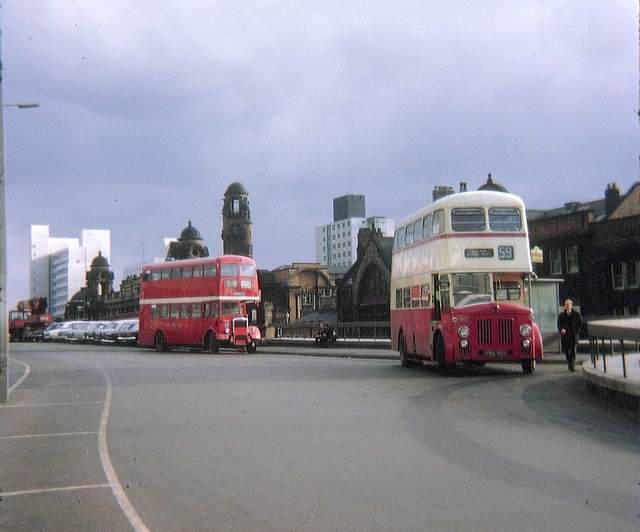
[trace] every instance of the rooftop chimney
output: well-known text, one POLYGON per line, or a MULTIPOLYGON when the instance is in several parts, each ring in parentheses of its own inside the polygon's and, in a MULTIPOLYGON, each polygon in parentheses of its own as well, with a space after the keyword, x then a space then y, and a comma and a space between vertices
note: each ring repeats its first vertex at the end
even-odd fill
POLYGON ((615 183, 607 184, 607 188, 605 191, 605 213, 608 218, 615 210, 618 206, 620 202, 620 192, 615 183))

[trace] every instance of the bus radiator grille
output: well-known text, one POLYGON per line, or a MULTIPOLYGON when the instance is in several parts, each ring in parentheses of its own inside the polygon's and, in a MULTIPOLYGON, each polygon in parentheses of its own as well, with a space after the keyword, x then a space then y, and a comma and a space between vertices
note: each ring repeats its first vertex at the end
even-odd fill
MULTIPOLYGON (((495 325, 495 331, 497 335, 498 345, 512 345, 513 341, 513 319, 497 318, 495 325)), ((477 321, 478 341, 478 346, 490 346, 494 344, 494 322, 490 319, 482 319, 477 321)))

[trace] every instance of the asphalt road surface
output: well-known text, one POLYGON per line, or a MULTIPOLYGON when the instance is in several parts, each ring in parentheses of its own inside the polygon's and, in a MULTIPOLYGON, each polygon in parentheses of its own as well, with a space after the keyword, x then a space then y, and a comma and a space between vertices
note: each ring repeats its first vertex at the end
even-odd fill
POLYGON ((297 356, 294 349, 264 349, 255 356, 228 352, 217 355, 183 352, 157 353, 149 350, 44 344, 10 344, 10 403, 0 405, 0 530, 234 530, 245 531, 484 530, 637 531, 640 524, 638 502, 639 439, 637 415, 589 394, 580 373, 569 373, 562 364, 539 365, 535 375, 523 376, 520 366, 496 366, 444 375, 433 369, 407 369, 390 360, 297 356))

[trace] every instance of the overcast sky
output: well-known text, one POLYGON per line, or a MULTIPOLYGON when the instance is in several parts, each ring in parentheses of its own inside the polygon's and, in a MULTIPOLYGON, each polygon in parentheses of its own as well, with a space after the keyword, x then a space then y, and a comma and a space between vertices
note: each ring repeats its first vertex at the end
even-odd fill
POLYGON ((4 104, 38 101, 40 109, 4 108, 9 295, 9 304, 28 297, 30 225, 49 224, 51 236, 80 238, 82 229, 111 229, 111 263, 118 289, 123 267, 164 254, 162 237, 177 237, 191 218, 212 254, 221 254, 222 198, 228 184, 239 180, 248 191, 254 230, 254 257, 261 269, 298 261, 315 261, 314 227, 332 221, 332 198, 347 194, 365 194, 367 214, 400 219, 429 203, 434 185, 457 185, 463 180, 476 190, 488 176, 523 198, 528 208, 555 208, 567 202, 601 199, 608 183, 616 182, 623 193, 638 179, 638 3, 632 0, 567 0, 265 1, 3 0, 1 15, 4 104))

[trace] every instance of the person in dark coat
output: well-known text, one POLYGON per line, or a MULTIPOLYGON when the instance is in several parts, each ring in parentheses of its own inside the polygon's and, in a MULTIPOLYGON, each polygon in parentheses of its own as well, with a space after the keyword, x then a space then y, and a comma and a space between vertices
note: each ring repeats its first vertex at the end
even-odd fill
POLYGON ((561 349, 566 357, 569 371, 575 371, 575 365, 577 342, 582 324, 582 320, 579 312, 573 308, 573 303, 571 299, 564 300, 564 309, 559 315, 557 321, 557 327, 560 334, 561 349))

